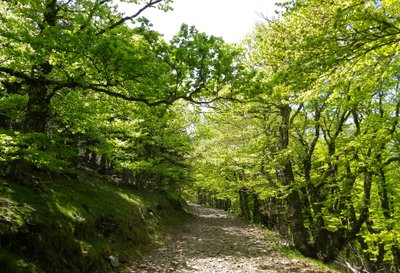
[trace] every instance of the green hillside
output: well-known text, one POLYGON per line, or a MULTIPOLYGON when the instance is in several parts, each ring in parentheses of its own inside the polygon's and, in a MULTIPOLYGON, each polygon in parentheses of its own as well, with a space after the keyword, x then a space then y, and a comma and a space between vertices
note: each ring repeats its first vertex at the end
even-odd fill
POLYGON ((123 264, 133 257, 137 257, 149 247, 150 243, 161 240, 160 232, 169 225, 177 223, 184 218, 185 214, 177 200, 165 194, 135 191, 128 187, 120 186, 104 177, 91 172, 87 172, 77 179, 52 179, 40 176, 34 178, 41 182, 35 187, 22 185, 0 180, 0 266, 3 272, 107 272, 111 270, 110 256, 117 257, 119 263, 123 264))

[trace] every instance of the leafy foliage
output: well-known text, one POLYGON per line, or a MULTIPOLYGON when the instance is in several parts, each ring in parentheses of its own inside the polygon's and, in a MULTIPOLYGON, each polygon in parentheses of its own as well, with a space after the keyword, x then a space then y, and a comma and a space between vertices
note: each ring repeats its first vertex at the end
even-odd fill
POLYGON ((23 173, 32 168, 48 169, 53 172, 75 174, 79 167, 89 163, 103 173, 115 171, 126 182, 133 183, 140 187, 160 188, 177 191, 181 188, 176 183, 182 183, 189 178, 184 156, 190 150, 190 140, 185 132, 187 121, 179 115, 187 106, 181 102, 176 106, 172 106, 173 102, 184 101, 199 103, 228 96, 222 91, 241 69, 235 62, 238 51, 218 38, 198 32, 195 28, 184 25, 170 43, 164 42, 159 34, 150 29, 150 22, 140 16, 146 9, 156 7, 167 11, 171 1, 132 1, 141 7, 134 15, 123 16, 110 1, 30 1, 9 1, 1 3, 0 16, 3 27, 0 33, 0 89, 0 126, 2 130, 2 175, 23 177, 23 173), (132 27, 126 26, 128 21, 132 23, 132 27))
POLYGON ((241 47, 225 44, 222 39, 198 32, 195 28, 184 25, 170 42, 164 41, 141 14, 153 6, 168 11, 172 0, 124 1, 143 5, 132 15, 121 15, 111 1, 92 1, 26 0, 22 1, 3 1, 0 6, 0 20, 3 27, 0 31, 0 175, 31 183, 28 173, 45 170, 52 174, 77 176, 81 168, 91 168, 103 174, 113 175, 115 180, 140 188, 180 194, 185 187, 193 185, 199 194, 199 201, 240 212, 243 217, 271 228, 292 239, 294 246, 304 255, 330 262, 344 256, 353 263, 373 271, 398 271, 400 266, 398 165, 400 161, 398 128, 400 115, 399 84, 400 6, 398 1, 349 0, 339 1, 298 0, 281 3, 280 17, 257 25, 241 47))
POLYGON ((346 257, 375 273, 380 270, 396 271, 400 266, 398 236, 400 228, 398 220, 398 191, 396 186, 398 163, 399 77, 399 22, 397 1, 321 1, 306 0, 283 3, 281 17, 258 25, 248 37, 244 62, 257 73, 251 87, 245 87, 244 100, 248 103, 232 103, 223 111, 210 111, 199 125, 199 142, 210 146, 195 154, 198 162, 205 162, 198 167, 197 184, 213 191, 209 194, 228 198, 243 215, 250 213, 254 221, 258 221, 292 239, 294 244, 303 254, 330 262, 347 253, 357 253, 346 257))

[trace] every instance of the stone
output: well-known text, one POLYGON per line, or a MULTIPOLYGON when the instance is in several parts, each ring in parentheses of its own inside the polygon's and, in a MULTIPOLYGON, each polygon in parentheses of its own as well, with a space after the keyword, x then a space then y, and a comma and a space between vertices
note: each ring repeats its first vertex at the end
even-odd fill
POLYGON ((119 262, 118 258, 112 255, 111 254, 108 258, 110 263, 112 267, 116 268, 120 266, 120 262, 119 262))

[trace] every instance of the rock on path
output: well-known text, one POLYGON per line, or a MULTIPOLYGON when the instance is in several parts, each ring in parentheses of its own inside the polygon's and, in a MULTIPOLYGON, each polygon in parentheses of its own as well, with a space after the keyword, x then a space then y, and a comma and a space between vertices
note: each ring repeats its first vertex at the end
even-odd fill
POLYGON ((265 241, 260 229, 251 227, 232 215, 223 211, 191 204, 195 217, 185 225, 174 232, 171 239, 166 245, 140 260, 135 262, 124 273, 155 273, 180 272, 225 273, 229 272, 236 273, 251 273, 255 272, 278 273, 290 272, 309 273, 329 273, 330 271, 297 259, 288 258, 273 249, 272 244, 265 241))

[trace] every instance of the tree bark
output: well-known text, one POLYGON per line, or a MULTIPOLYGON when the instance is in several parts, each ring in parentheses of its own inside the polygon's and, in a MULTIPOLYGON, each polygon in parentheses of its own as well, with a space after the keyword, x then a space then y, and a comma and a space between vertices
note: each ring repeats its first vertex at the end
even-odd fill
POLYGON ((253 222, 258 224, 261 223, 262 216, 261 209, 261 205, 260 200, 257 194, 258 193, 253 192, 252 196, 253 198, 253 216, 252 218, 253 222))
POLYGON ((241 216, 242 217, 246 220, 250 220, 250 211, 249 206, 248 193, 246 188, 243 188, 239 190, 239 193, 241 216))
POLYGON ((41 85, 34 83, 36 84, 31 84, 28 93, 28 102, 24 120, 22 128, 24 132, 29 133, 33 132, 44 133, 46 132, 46 127, 48 115, 49 107, 49 102, 47 96, 47 90, 46 86, 41 85))
MULTIPOLYGON (((292 165, 290 158, 286 158, 282 164, 277 168, 279 176, 283 185, 291 187, 290 192, 287 196, 286 199, 288 207, 290 227, 291 235, 296 248, 304 255, 310 257, 316 257, 309 244, 309 235, 307 229, 305 228, 304 221, 303 208, 304 206, 299 193, 299 190, 293 187, 295 180, 292 165)), ((281 117, 281 121, 279 129, 280 136, 279 143, 279 152, 283 152, 289 147, 289 130, 291 113, 291 109, 289 105, 281 105, 279 109, 281 117)))

